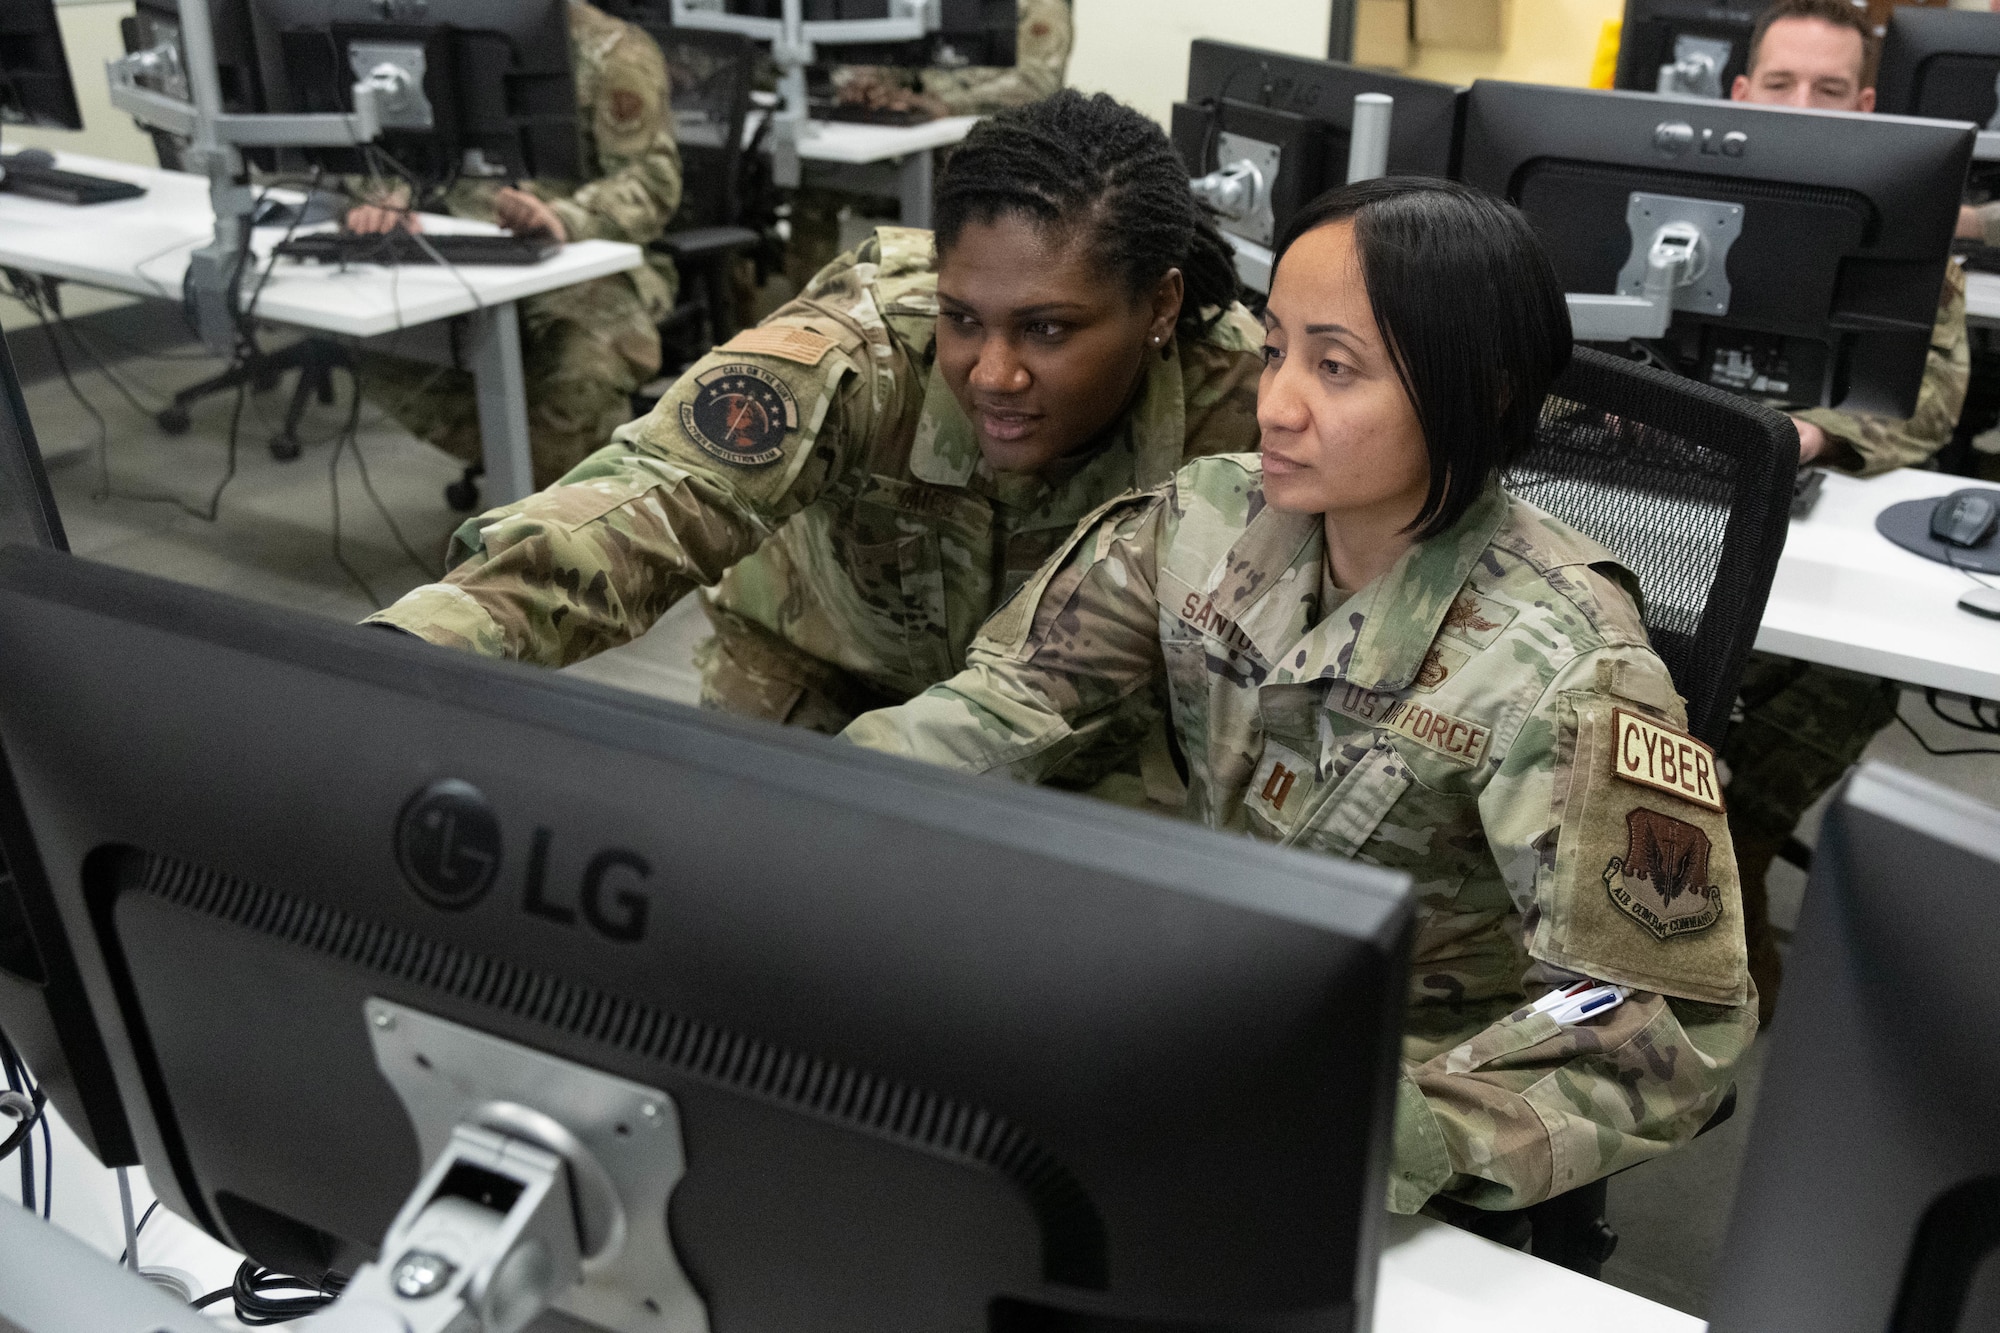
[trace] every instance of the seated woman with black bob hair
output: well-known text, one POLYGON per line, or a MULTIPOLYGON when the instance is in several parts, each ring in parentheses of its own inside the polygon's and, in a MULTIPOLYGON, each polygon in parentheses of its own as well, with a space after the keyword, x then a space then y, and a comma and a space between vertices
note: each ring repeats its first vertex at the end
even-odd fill
POLYGON ((1636 611, 1636 582, 1609 551, 1504 491, 1498 476, 1530 442, 1545 393, 1570 356, 1571 333, 1561 289, 1526 222, 1514 208, 1452 183, 1389 178, 1346 187, 1309 206, 1283 237, 1268 312, 1258 407, 1262 452, 1194 460, 1168 482, 1108 504, 985 627, 964 671, 906 704, 860 717, 843 735, 860 744, 970 770, 1039 781, 1139 691, 1164 690, 1188 775, 1187 814, 1212 826, 1410 872, 1419 899, 1389 1204, 1410 1213, 1439 1193, 1485 1209, 1516 1209, 1657 1155, 1692 1136, 1715 1108, 1756 1028, 1731 847, 1708 751, 1685 735, 1684 707, 1636 611), (1565 1026, 1532 1004, 1556 989, 1593 981, 1624 989, 1622 1001, 1565 1026))

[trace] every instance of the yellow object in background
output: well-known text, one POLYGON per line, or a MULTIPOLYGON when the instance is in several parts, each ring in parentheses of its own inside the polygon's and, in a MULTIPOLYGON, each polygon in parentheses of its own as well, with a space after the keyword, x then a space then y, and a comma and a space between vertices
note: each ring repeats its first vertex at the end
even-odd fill
POLYGON ((1610 19, 1602 24, 1591 70, 1588 86, 1593 89, 1611 90, 1614 86, 1622 35, 1622 19, 1610 19))

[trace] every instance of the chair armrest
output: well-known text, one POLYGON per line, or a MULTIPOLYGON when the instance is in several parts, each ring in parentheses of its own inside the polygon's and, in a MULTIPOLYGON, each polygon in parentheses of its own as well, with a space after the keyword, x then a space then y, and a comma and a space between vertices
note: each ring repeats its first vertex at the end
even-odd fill
POLYGON ((724 255, 753 247, 760 242, 760 235, 749 228, 730 226, 691 229, 666 234, 654 243, 655 248, 665 251, 677 260, 698 260, 724 255))

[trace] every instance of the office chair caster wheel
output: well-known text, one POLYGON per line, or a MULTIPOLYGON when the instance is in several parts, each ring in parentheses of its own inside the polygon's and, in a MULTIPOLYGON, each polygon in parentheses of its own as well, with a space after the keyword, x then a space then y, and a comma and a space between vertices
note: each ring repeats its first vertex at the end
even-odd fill
POLYGON ((269 444, 270 455, 277 461, 288 462, 298 459, 302 451, 302 445, 297 439, 286 437, 272 438, 269 444))
POLYGON ((478 484, 468 476, 448 484, 444 489, 444 500, 455 513, 472 513, 479 507, 480 495, 478 484))
POLYGON ((186 408, 176 404, 161 411, 156 418, 157 424, 165 433, 175 436, 184 434, 191 428, 191 418, 186 408))

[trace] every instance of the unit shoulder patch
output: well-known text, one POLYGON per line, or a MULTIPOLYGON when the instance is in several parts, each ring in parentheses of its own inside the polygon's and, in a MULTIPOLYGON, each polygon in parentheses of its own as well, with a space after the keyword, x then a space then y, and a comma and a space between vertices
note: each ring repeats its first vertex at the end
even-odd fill
POLYGON ((1602 875, 1613 903, 1661 940, 1712 928, 1722 916, 1722 889, 1708 880, 1712 847, 1708 834, 1696 826, 1642 806, 1626 813, 1626 852, 1610 858, 1602 875))
POLYGON ((722 352, 770 356, 809 366, 817 365, 837 343, 834 339, 810 329, 792 325, 768 325, 751 328, 740 332, 719 348, 722 352))
POLYGON ((1616 777, 1693 802, 1719 814, 1725 811, 1714 752, 1700 741, 1657 724, 1633 712, 1618 707, 1612 711, 1612 771, 1616 777))
POLYGON ((785 438, 799 428, 800 416, 796 398, 784 380, 768 370, 750 363, 725 363, 696 378, 697 391, 680 405, 680 422, 688 438, 713 457, 738 467, 764 467, 783 458, 785 438))

